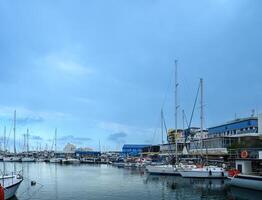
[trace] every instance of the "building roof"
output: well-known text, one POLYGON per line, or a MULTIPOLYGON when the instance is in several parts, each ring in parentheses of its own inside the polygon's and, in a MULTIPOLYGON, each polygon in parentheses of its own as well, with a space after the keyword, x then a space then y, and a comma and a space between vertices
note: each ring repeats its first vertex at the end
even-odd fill
POLYGON ((217 128, 230 125, 237 124, 239 123, 248 121, 253 120, 258 120, 258 118, 256 117, 248 117, 246 118, 241 118, 230 121, 227 122, 219 125, 208 128, 208 130, 211 129, 217 128))
POLYGON ((153 146, 148 144, 147 145, 143 144, 124 144, 122 148, 124 149, 133 148, 142 148, 150 146, 153 146))

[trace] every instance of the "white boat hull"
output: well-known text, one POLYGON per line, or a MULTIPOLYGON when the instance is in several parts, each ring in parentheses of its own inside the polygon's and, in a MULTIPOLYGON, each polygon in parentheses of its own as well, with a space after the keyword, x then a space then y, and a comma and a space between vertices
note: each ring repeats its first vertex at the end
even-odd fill
POLYGON ((180 174, 176 168, 174 166, 170 165, 166 165, 150 166, 150 165, 146 167, 146 168, 148 172, 148 173, 152 174, 163 175, 180 175, 180 174))
POLYGON ((258 176, 241 175, 231 178, 230 185, 238 187, 250 189, 262 191, 262 177, 258 176))
POLYGON ((23 157, 21 161, 24 162, 35 162, 35 159, 34 158, 24 157, 24 159, 23 157))
POLYGON ((228 171, 227 173, 224 169, 216 167, 205 167, 203 168, 192 169, 186 170, 181 170, 180 173, 182 177, 187 178, 227 178, 228 176, 228 171))
POLYGON ((19 179, 15 176, 11 176, 2 178, 1 176, 0 181, 1 185, 4 185, 4 197, 5 197, 4 199, 6 200, 11 198, 14 197, 20 185, 23 180, 22 178, 19 179))
POLYGON ((4 156, 3 161, 8 162, 20 162, 21 160, 21 158, 17 157, 5 157, 4 156))

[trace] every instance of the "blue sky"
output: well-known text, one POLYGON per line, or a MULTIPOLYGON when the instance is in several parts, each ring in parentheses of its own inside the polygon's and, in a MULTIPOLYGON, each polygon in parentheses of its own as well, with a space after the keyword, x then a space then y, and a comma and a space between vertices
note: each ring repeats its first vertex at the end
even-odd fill
MULTIPOLYGON (((235 114, 239 117, 249 116, 252 109, 262 113, 261 75, 262 71, 261 47, 262 43, 262 25, 261 0, 235 0, 202 0, 196 1, 172 0, 118 1, 114 0, 94 1, 47 1, 10 1, 0 0, 0 7, 0 130, 7 126, 10 136, 11 118, 16 108, 18 121, 17 134, 22 147, 22 136, 29 127, 31 136, 31 145, 33 149, 39 144, 50 147, 55 128, 58 128, 59 148, 69 141, 80 146, 88 146, 98 150, 99 139, 102 149, 119 149, 123 143, 159 143, 160 109, 163 104, 168 127, 174 126, 174 60, 179 59, 179 103, 189 117, 200 76, 205 80, 205 126, 208 127, 234 118, 235 114)), ((195 126, 199 126, 199 106, 193 121, 195 126)))

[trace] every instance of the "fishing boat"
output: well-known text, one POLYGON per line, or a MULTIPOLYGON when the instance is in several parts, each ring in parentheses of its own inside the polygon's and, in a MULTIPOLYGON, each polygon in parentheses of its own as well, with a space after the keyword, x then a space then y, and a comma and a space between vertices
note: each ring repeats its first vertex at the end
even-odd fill
POLYGON ((18 189, 23 180, 23 177, 21 175, 17 174, 18 175, 4 175, 0 177, 0 183, 4 190, 4 200, 10 199, 11 198, 15 196, 18 189))

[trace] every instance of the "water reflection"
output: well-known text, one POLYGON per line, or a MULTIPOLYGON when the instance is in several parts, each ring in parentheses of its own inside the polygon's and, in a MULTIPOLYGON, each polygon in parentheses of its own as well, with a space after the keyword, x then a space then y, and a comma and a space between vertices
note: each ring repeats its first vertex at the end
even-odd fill
MULTIPOLYGON (((261 200, 262 194, 259 192, 236 188, 232 188, 227 185, 229 180, 211 179, 185 179, 181 177, 148 175, 143 169, 125 168, 119 168, 108 165, 74 165, 68 165, 68 166, 50 163, 17 163, 17 169, 20 170, 23 168, 25 180, 19 189, 17 198, 11 200, 48 200, 52 199, 59 200, 85 199, 92 200, 130 200, 128 199, 143 200, 147 199, 154 200, 175 200, 192 199, 229 200, 244 200, 248 199, 257 200, 261 200), (29 179, 45 185, 42 187, 41 185, 31 186, 29 179)), ((14 164, 8 162, 7 167, 13 170, 14 164)))

